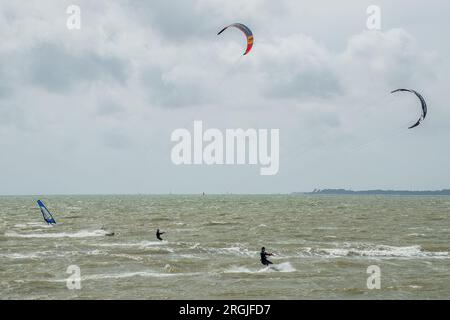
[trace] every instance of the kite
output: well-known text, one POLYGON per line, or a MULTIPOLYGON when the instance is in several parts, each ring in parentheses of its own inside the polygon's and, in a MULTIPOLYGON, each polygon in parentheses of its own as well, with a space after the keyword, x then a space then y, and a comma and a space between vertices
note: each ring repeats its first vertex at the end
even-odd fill
POLYGON ((240 23, 234 23, 222 29, 218 34, 219 35, 227 29, 231 27, 233 27, 237 28, 242 31, 245 35, 247 39, 247 47, 245 53, 242 55, 245 55, 249 53, 252 48, 254 40, 253 34, 251 30, 246 26, 240 23))
POLYGON ((422 95, 417 92, 417 91, 410 89, 398 89, 393 91, 390 93, 403 92, 409 92, 415 94, 419 99, 421 103, 422 111, 421 117, 419 119, 416 123, 408 128, 409 129, 410 129, 414 128, 420 125, 422 121, 426 118, 427 112, 427 105, 425 100, 422 95))

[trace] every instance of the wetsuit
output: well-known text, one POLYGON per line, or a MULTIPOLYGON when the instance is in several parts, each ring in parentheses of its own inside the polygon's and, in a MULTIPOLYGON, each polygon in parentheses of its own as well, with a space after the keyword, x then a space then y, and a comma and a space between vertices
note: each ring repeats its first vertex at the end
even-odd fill
POLYGON ((164 235, 164 232, 160 232, 159 229, 158 229, 156 233, 156 236, 158 240, 162 241, 164 240, 160 237, 163 233, 164 235))
POLYGON ((267 265, 274 264, 266 258, 268 257, 266 256, 270 256, 273 255, 264 251, 261 251, 260 255, 261 257, 261 263, 266 266, 269 266, 267 265))

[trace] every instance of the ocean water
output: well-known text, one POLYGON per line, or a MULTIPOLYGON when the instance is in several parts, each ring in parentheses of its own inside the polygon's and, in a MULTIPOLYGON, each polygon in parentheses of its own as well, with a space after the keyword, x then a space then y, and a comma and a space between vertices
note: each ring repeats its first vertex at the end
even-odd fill
POLYGON ((38 197, 0 197, 0 299, 450 299, 450 197, 338 196, 316 196, 262 195, 150 196, 131 196, 54 196, 41 198, 54 215, 58 225, 52 227, 45 224, 35 202, 38 197), (72 265, 79 266, 81 274, 81 290, 69 290, 67 286, 67 268, 72 265), (375 265, 381 269, 380 289, 367 289, 367 267, 375 265), (258 253, 262 246, 275 253, 272 259, 278 271, 261 266, 258 253), (162 242, 154 238, 157 227, 166 232, 162 242), (105 236, 110 231, 115 232, 115 236, 105 236))

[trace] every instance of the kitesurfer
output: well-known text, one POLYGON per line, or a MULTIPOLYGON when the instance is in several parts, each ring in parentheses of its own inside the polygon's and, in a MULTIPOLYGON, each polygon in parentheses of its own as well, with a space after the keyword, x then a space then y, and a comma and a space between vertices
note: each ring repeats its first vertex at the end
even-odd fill
POLYGON ((161 235, 165 233, 166 232, 160 232, 159 228, 158 230, 157 228, 156 237, 157 239, 161 241, 163 241, 163 238, 162 240, 161 235))
POLYGON ((105 236, 114 236, 115 234, 116 233, 107 229, 103 226, 102 225, 101 230, 105 231, 105 236))
POLYGON ((266 266, 268 266, 273 263, 267 259, 267 256, 272 256, 273 254, 265 251, 265 247, 263 247, 261 248, 260 257, 261 263, 266 266))

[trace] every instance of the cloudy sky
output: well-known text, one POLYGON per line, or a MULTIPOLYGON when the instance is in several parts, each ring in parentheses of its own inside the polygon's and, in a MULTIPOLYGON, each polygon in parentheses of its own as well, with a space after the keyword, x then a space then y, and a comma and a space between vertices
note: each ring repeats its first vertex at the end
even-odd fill
POLYGON ((240 1, 194 0, 152 1, 70 0, 0 1, 0 194, 177 193, 282 193, 320 188, 352 188, 433 189, 450 188, 450 57, 450 43, 448 39, 450 2, 442 0, 324 1, 293 1, 252 0, 240 1), (192 130, 193 120, 202 120, 207 128, 243 128, 280 129, 280 170, 276 176, 259 176, 259 166, 175 166, 171 161, 171 134, 177 127, 192 130), (407 94, 389 95, 395 88, 413 88, 424 94, 429 106, 429 114, 423 125, 413 130, 405 129, 421 115, 418 100, 407 94), (244 58, 245 40, 238 30, 230 30, 218 37, 215 33, 232 22, 243 22, 251 28, 255 37, 254 49, 244 58), (381 31, 368 31, 366 9, 373 3, 381 8, 381 31), (69 30, 66 25, 70 4, 81 7, 81 30, 69 30))

